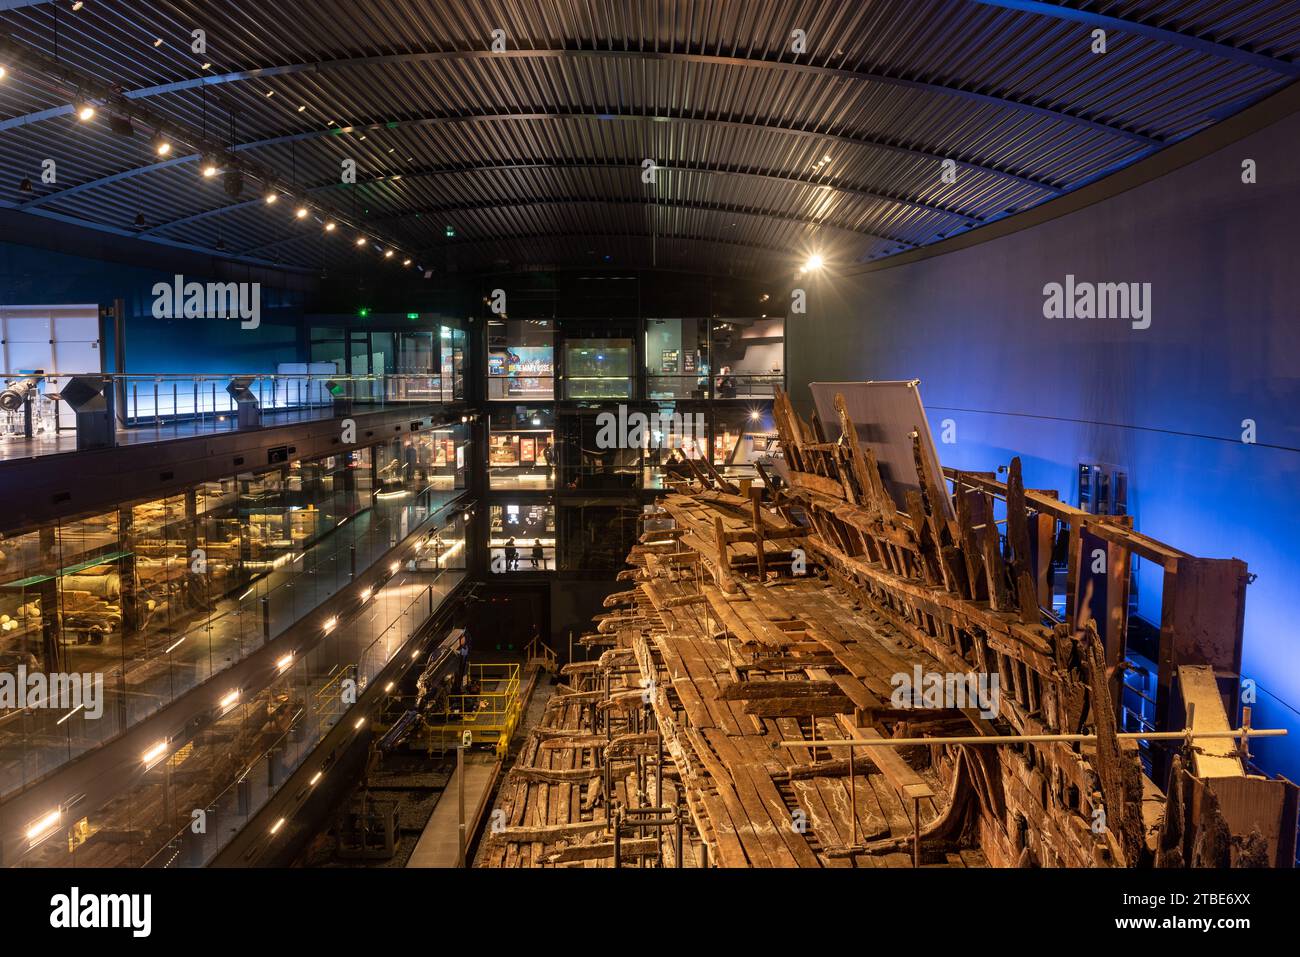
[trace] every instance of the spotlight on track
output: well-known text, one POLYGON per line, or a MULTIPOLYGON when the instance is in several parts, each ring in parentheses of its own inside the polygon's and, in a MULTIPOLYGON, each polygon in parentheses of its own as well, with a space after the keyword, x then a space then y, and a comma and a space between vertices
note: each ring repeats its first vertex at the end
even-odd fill
POLYGON ((402 265, 405 267, 409 267, 412 263, 411 259, 408 258, 403 261, 402 265))
POLYGON ((155 136, 153 140, 153 147, 156 155, 163 157, 170 155, 172 148, 171 142, 159 131, 155 136))
POLYGON ((87 122, 95 116, 96 108, 88 101, 79 101, 74 104, 74 112, 78 120, 83 122, 87 122))
POLYGON ((325 224, 324 229, 327 233, 335 231, 337 227, 336 223, 330 221, 325 224))
POLYGON ((367 241, 365 236, 360 236, 356 239, 355 244, 358 247, 364 247, 367 241))
POLYGON ((384 258, 390 258, 394 255, 394 251, 391 249, 389 249, 384 252, 384 258))
POLYGON ((295 210, 295 215, 298 219, 302 219, 307 217, 309 211, 306 206, 300 206, 295 210))
POLYGON ((210 178, 216 176, 220 170, 220 165, 216 157, 210 154, 205 156, 202 161, 201 168, 202 175, 206 178, 210 178))
POLYGON ((265 196, 265 202, 269 205, 276 203, 279 197, 277 192, 271 189, 265 196))

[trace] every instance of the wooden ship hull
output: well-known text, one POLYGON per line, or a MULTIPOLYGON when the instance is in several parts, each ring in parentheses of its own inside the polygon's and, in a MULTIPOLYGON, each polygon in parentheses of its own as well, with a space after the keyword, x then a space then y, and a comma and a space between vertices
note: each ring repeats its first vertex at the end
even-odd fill
POLYGON ((506 781, 478 862, 484 866, 963 867, 1088 867, 1293 866, 1296 849, 1297 788, 1261 774, 1250 764, 1250 741, 1249 708, 1237 722, 1246 567, 1238 560, 1201 559, 1142 535, 1124 517, 1098 516, 1063 504, 1055 493, 1025 490, 1016 458, 1002 483, 993 474, 941 471, 928 436, 910 431, 913 470, 881 469, 872 446, 859 439, 891 424, 853 422, 843 395, 835 394, 836 440, 817 418, 807 423, 780 393, 773 408, 784 457, 781 479, 741 488, 704 462, 682 462, 684 476, 648 515, 623 577, 633 587, 606 600, 609 611, 582 640, 592 657, 563 668, 564 679, 506 781), (1129 568, 1133 555, 1161 566, 1163 583, 1154 721, 1136 732, 1126 730, 1119 702, 1127 667, 1129 568), (1065 549, 1066 613, 1053 615, 1052 566, 1065 549), (997 688, 996 708, 975 689, 997 688), (936 694, 900 694, 910 682, 936 694))

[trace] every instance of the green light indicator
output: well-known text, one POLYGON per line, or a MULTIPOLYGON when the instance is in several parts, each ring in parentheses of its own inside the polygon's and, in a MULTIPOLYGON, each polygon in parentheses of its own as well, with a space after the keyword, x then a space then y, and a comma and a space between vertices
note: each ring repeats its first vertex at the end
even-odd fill
POLYGON ((370 309, 367 307, 361 307, 358 311, 358 316, 362 318, 367 318, 370 314, 370 309))
POLYGON ((419 319, 420 315, 418 312, 408 312, 405 317, 410 320, 415 320, 419 319))

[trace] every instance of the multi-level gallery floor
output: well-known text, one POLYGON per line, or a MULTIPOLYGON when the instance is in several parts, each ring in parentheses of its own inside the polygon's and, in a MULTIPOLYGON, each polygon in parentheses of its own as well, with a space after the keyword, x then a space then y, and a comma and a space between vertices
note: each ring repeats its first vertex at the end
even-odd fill
POLYGON ((377 944, 394 925, 432 945, 512 947, 691 943, 708 923, 729 943, 782 922, 827 949, 867 922, 869 941, 938 948, 926 935, 1040 932, 1163 929, 1224 933, 1289 925, 1300 797, 1300 672, 1294 652, 1300 436, 1294 223, 1300 218, 1300 8, 1279 0, 20 0, 0 4, 0 851, 7 930, 184 943, 201 937, 243 944, 278 926, 299 946, 377 944))

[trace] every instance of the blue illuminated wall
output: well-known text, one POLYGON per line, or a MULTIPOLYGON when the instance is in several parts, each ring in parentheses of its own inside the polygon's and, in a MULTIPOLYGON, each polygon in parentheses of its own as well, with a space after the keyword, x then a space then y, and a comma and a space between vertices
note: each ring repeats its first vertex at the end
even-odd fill
MULTIPOLYGON (((0 305, 94 303, 107 306, 120 297, 125 302, 127 371, 133 373, 217 373, 274 371, 278 363, 305 360, 299 329, 306 293, 303 289, 280 286, 264 270, 254 274, 228 265, 212 267, 206 257, 178 258, 158 253, 146 244, 135 245, 139 261, 158 265, 135 265, 9 242, 0 243, 0 305), (242 329, 238 321, 211 319, 155 319, 152 314, 154 283, 171 281, 178 272, 188 281, 261 281, 261 325, 256 329, 242 329)), ((114 345, 109 327, 104 345, 111 371, 114 345)))
MULTIPOLYGON (((807 415, 807 381, 918 378, 936 437, 945 418, 956 422, 957 443, 938 447, 945 465, 990 471, 1020 454, 1027 487, 1056 489, 1077 505, 1076 470, 1081 462, 1109 463, 1129 470, 1129 507, 1138 529, 1198 556, 1242 558, 1259 578, 1247 591, 1244 672, 1262 688, 1253 723, 1289 728, 1290 737, 1257 745, 1264 767, 1300 781, 1300 636, 1297 632, 1300 562, 1300 268, 1296 233, 1300 226, 1300 116, 1292 116, 1213 154, 1119 195, 1025 230, 930 259, 851 277, 828 276, 809 284, 809 314, 789 321, 789 380, 807 415), (1122 320, 1044 319, 1043 286, 1070 273, 1080 280, 1152 283, 1152 325, 1140 332, 1122 320), (1258 183, 1242 184, 1244 159, 1257 161, 1258 183), (1242 443, 1243 419, 1257 423, 1257 444, 1242 443)), ((1152 582, 1139 584, 1150 600, 1152 582)))

